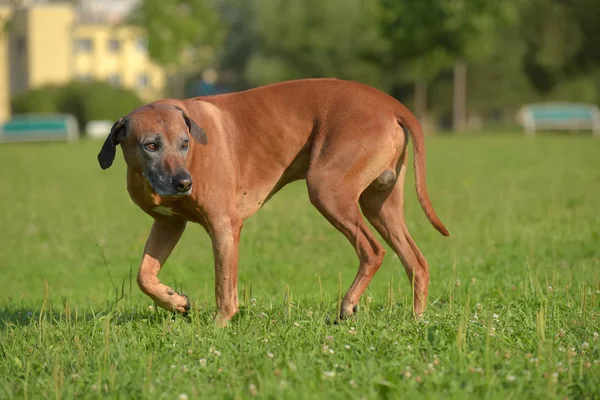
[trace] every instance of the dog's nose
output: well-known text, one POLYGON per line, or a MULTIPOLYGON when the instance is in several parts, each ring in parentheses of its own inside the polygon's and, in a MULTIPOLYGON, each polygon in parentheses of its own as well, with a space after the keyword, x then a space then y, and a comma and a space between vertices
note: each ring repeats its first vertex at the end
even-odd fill
POLYGON ((191 188, 192 184, 192 180, 191 176, 187 173, 181 173, 176 175, 173 179, 173 183, 176 189, 181 193, 187 192, 191 188))

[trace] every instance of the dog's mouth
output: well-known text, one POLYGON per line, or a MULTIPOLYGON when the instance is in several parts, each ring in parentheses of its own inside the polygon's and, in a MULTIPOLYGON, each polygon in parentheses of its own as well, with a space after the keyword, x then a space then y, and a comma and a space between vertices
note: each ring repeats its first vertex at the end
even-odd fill
POLYGON ((190 195, 192 191, 192 187, 191 187, 185 191, 182 192, 178 191, 164 190, 161 188, 155 187, 151 185, 153 192, 158 195, 165 197, 171 197, 178 198, 188 196, 190 195))
POLYGON ((190 186, 186 191, 182 192, 178 192, 177 194, 171 195, 171 197, 180 197, 189 196, 191 194, 192 190, 192 186, 190 186))
POLYGON ((160 196, 178 198, 188 196, 192 194, 193 184, 189 183, 184 190, 172 184, 172 179, 166 178, 152 174, 145 173, 143 174, 151 189, 153 193, 160 196))

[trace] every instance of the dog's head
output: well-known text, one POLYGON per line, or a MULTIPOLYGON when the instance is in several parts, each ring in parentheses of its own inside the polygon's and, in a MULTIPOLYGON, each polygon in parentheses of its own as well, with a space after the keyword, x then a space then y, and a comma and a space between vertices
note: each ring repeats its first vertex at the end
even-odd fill
POLYGON ((156 194, 163 196, 179 196, 188 195, 192 188, 192 178, 186 167, 186 161, 191 143, 190 138, 197 143, 206 144, 207 138, 205 133, 186 113, 183 109, 177 106, 166 104, 152 104, 136 109, 124 118, 119 118, 113 126, 98 156, 98 160, 102 169, 108 169, 112 164, 116 154, 116 146, 121 145, 126 163, 133 170, 142 174, 149 183, 156 194))

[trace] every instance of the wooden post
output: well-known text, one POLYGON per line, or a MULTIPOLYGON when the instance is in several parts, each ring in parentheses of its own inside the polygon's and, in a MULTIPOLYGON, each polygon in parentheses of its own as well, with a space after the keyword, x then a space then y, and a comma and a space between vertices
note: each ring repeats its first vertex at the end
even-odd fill
POLYGON ((415 99, 414 97, 415 105, 415 112, 416 116, 422 125, 426 118, 427 110, 427 85, 424 81, 418 80, 415 83, 415 99))
POLYGON ((466 128, 466 96, 467 74, 467 66, 465 60, 456 60, 454 66, 454 75, 453 98, 453 128, 455 132, 464 131, 466 128))

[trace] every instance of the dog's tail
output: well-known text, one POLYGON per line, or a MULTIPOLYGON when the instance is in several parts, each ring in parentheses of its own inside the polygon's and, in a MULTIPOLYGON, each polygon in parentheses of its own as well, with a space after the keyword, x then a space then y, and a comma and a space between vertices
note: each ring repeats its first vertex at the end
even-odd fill
POLYGON ((402 113, 396 118, 399 124, 411 137, 413 144, 415 179, 417 197, 427 217, 433 226, 444 236, 449 236, 449 232, 437 216, 434 210, 429 197, 426 185, 426 172, 424 136, 421 127, 416 118, 408 109, 404 109, 402 113))

